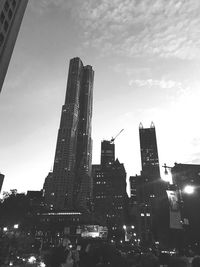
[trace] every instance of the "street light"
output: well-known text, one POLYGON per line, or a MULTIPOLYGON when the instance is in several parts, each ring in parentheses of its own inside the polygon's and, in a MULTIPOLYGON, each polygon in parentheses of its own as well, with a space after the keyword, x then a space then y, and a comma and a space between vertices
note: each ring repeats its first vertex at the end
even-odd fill
POLYGON ((16 223, 14 226, 14 229, 18 229, 19 227, 18 223, 17 225, 16 223))
POLYGON ((195 190, 194 186, 190 185, 187 185, 183 188, 183 192, 190 195, 191 194, 193 194, 195 190))

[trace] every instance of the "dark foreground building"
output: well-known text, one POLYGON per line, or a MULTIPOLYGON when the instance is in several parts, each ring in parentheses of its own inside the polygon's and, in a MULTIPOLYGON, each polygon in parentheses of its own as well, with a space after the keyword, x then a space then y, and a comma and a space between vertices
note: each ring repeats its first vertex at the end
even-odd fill
POLYGON ((8 67, 12 54, 17 37, 20 27, 24 14, 28 1, 29 0, 1 0, 0 3, 0 93, 2 88, 3 84, 7 71, 8 67))
POLYGON ((91 196, 91 167, 92 151, 91 128, 92 111, 93 89, 94 72, 91 66, 84 66, 80 58, 74 58, 70 60, 67 88, 65 102, 62 108, 60 127, 58 133, 57 143, 53 171, 51 181, 45 192, 45 199, 48 206, 56 210, 80 210, 84 211, 88 209, 91 196))
POLYGON ((140 237, 144 245, 149 245, 156 241, 162 241, 165 237, 168 226, 168 206, 166 191, 167 187, 165 182, 161 179, 160 174, 160 170, 158 153, 156 135, 155 127, 153 122, 149 128, 143 128, 143 124, 140 124, 139 131, 140 140, 141 162, 142 168, 141 175, 133 177, 130 177, 131 197, 133 201, 135 207, 137 204, 137 210, 136 212, 138 229, 140 237))
POLYGON ((178 193, 178 203, 180 207, 182 227, 182 235, 183 241, 187 247, 187 245, 191 245, 193 248, 198 247, 200 250, 200 234, 199 230, 200 220, 200 216, 199 212, 200 208, 200 165, 192 164, 179 164, 175 163, 174 167, 171 168, 173 182, 176 186, 176 190, 178 193), (187 189, 189 185, 189 190, 187 189))
POLYGON ((126 221, 127 199, 128 199, 126 191, 126 173, 124 167, 124 165, 120 163, 118 159, 115 160, 115 146, 113 142, 104 140, 101 144, 101 165, 93 165, 93 195, 94 207, 93 209, 95 218, 100 224, 105 225, 109 228, 109 234, 110 238, 113 232, 113 238, 121 238, 123 230, 123 225, 126 221))

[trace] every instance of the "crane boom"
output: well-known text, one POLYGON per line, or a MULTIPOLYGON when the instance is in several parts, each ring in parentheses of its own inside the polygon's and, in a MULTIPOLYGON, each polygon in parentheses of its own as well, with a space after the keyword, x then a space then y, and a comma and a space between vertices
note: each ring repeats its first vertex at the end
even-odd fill
POLYGON ((115 140, 121 133, 124 129, 122 129, 114 138, 112 137, 110 141, 112 144, 115 140))

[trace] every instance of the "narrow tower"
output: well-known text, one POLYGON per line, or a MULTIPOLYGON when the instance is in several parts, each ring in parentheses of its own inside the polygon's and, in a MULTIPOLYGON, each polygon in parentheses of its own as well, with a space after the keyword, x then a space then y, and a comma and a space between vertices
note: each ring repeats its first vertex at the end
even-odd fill
POLYGON ((151 178, 155 179, 158 179, 160 176, 159 162, 157 144, 155 127, 152 121, 150 128, 143 128, 143 126, 140 122, 139 130, 140 140, 141 162, 142 166, 142 172, 151 176, 155 176, 151 178))
POLYGON ((82 62, 79 58, 74 58, 70 60, 67 88, 65 102, 62 108, 60 127, 58 133, 57 143, 53 171, 51 185, 48 190, 46 188, 45 198, 47 203, 52 209, 61 210, 72 210, 77 209, 86 211, 88 202, 90 198, 91 184, 91 165, 92 151, 91 128, 92 109, 94 72, 91 66, 84 66, 82 62))

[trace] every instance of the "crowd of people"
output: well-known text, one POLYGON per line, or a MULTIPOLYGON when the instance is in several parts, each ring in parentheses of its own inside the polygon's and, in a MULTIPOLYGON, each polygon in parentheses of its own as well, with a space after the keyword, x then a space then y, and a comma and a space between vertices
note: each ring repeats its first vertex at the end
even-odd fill
POLYGON ((75 248, 67 238, 62 244, 57 247, 52 248, 45 256, 44 254, 44 260, 46 267, 200 267, 200 256, 187 257, 183 255, 175 255, 171 256, 167 253, 163 258, 162 254, 155 253, 152 251, 147 251, 142 253, 138 253, 134 251, 127 253, 121 253, 121 251, 117 249, 113 246, 106 243, 94 243, 88 242, 84 244, 79 244, 75 248))

